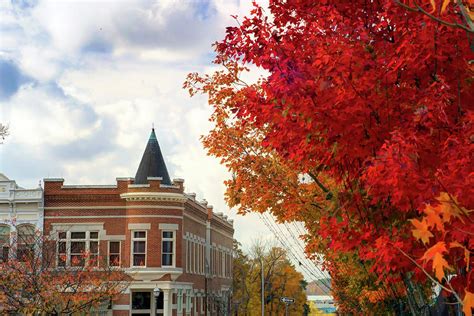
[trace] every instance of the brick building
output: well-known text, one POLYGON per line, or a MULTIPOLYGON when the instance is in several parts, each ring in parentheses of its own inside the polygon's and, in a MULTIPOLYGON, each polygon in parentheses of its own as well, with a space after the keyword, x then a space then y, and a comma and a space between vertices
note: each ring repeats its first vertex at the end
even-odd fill
POLYGON ((232 259, 233 223, 220 213, 214 213, 212 207, 205 202, 197 202, 194 194, 185 194, 182 178, 171 181, 154 131, 152 131, 135 178, 118 178, 115 185, 64 185, 64 179, 52 178, 44 179, 44 233, 65 247, 58 247, 58 265, 70 265, 83 250, 101 258, 100 264, 118 265, 126 270, 133 280, 125 293, 109 307, 108 314, 119 315, 228 315, 232 280, 232 259))

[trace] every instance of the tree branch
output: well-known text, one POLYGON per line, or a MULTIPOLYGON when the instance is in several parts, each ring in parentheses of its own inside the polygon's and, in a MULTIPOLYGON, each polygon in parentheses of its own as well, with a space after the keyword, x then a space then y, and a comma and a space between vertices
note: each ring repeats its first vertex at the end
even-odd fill
MULTIPOLYGON (((410 6, 403 3, 398 0, 395 0, 396 3, 402 7, 412 12, 419 12, 427 16, 431 19, 437 22, 446 26, 457 28, 460 28, 468 32, 473 33, 474 33, 474 25, 471 29, 472 22, 467 24, 470 26, 468 27, 462 24, 456 23, 452 23, 439 18, 433 15, 425 10, 416 2, 415 3, 415 8, 410 6)), ((467 14, 467 12, 463 13, 462 14, 464 18, 466 18, 465 14, 467 14)), ((463 9, 464 8, 464 12, 466 9, 463 7, 461 7, 461 13, 463 9)), ((462 1, 458 0, 458 3, 462 1)), ((469 16, 466 17, 469 18, 469 16)))

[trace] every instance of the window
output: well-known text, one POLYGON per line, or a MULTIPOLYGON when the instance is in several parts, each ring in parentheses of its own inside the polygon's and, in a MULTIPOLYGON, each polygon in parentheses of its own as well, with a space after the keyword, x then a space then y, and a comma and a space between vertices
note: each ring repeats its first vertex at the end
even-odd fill
POLYGON ((132 309, 135 310, 150 310, 151 308, 151 292, 132 292, 132 309))
POLYGON ((194 274, 194 241, 191 241, 189 244, 190 256, 191 262, 190 260, 189 269, 192 274, 193 272, 194 274))
POLYGON ((192 246, 193 248, 193 273, 197 273, 197 243, 195 242, 194 241, 192 246))
POLYGON ((109 266, 120 266, 120 253, 121 245, 120 241, 109 241, 109 266))
POLYGON ((201 274, 205 274, 205 259, 204 261, 205 255, 204 257, 205 251, 205 246, 203 245, 201 245, 200 262, 201 267, 200 268, 201 274))
POLYGON ((189 254, 189 247, 190 241, 186 239, 186 272, 189 273, 189 260, 190 262, 189 257, 190 257, 189 254))
POLYGON ((0 261, 4 261, 8 260, 10 245, 10 227, 6 225, 0 225, 0 261))
POLYGON ((20 261, 25 261, 29 258, 31 259, 34 254, 35 238, 35 226, 28 224, 24 224, 17 227, 17 259, 20 261))
POLYGON ((84 266, 87 264, 91 266, 98 266, 99 262, 99 233, 96 231, 76 231, 74 232, 58 232, 57 257, 58 266, 71 266, 79 267, 84 266))
POLYGON ((163 231, 162 234, 162 266, 174 266, 175 264, 174 251, 174 231, 163 231))
POLYGON ((132 266, 138 267, 142 267, 146 266, 146 231, 133 231, 132 234, 132 254, 133 252, 132 261, 132 266))

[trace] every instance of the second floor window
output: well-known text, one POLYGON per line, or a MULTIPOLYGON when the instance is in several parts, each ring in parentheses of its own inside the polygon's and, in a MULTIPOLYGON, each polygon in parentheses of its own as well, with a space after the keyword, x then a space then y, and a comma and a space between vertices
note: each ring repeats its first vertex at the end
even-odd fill
POLYGON ((175 240, 174 235, 174 231, 163 231, 162 234, 162 266, 174 266, 175 264, 174 259, 175 261, 174 254, 174 244, 175 240))
POLYGON ((26 261, 29 259, 31 259, 34 254, 35 238, 35 226, 28 224, 22 224, 17 227, 17 259, 20 261, 26 261))
POLYGON ((132 234, 132 266, 146 266, 146 231, 133 231, 132 234))
POLYGON ((120 241, 110 241, 109 244, 109 265, 112 266, 120 266, 120 241))
POLYGON ((75 232, 58 232, 58 246, 57 250, 58 256, 58 266, 75 266, 80 267, 86 264, 93 266, 98 266, 99 246, 99 235, 97 231, 79 231, 75 232))
POLYGON ((0 262, 8 260, 10 245, 10 227, 6 225, 0 225, 0 262))

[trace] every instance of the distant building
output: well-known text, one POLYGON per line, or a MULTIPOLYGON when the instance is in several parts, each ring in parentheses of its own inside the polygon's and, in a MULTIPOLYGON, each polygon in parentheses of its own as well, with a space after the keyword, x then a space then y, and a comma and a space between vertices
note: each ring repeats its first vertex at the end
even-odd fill
POLYGON ((321 278, 308 283, 306 287, 306 292, 307 300, 311 310, 310 316, 323 315, 335 315, 336 310, 333 298, 330 294, 331 286, 331 278, 321 278))
POLYGON ((329 295, 307 295, 307 300, 310 304, 310 307, 312 311, 311 315, 331 315, 331 314, 335 315, 336 309, 333 297, 329 295))
POLYGON ((8 178, 3 174, 0 173, 0 260, 4 260, 9 257, 12 258, 20 257, 27 252, 34 251, 35 245, 36 235, 41 235, 43 228, 43 191, 41 187, 30 189, 25 189, 17 185, 15 181, 8 178))
POLYGON ((44 228, 45 234, 57 240, 63 247, 58 247, 57 265, 70 265, 82 250, 104 259, 99 265, 116 265, 125 269, 133 279, 127 291, 109 307, 109 315, 204 315, 206 307, 209 315, 228 315, 232 280, 232 258, 233 222, 221 213, 214 213, 213 208, 204 201, 197 202, 194 194, 184 194, 183 179, 170 179, 154 130, 152 131, 135 178, 118 178, 115 185, 64 185, 64 179, 52 178, 44 179, 45 219, 44 228))

